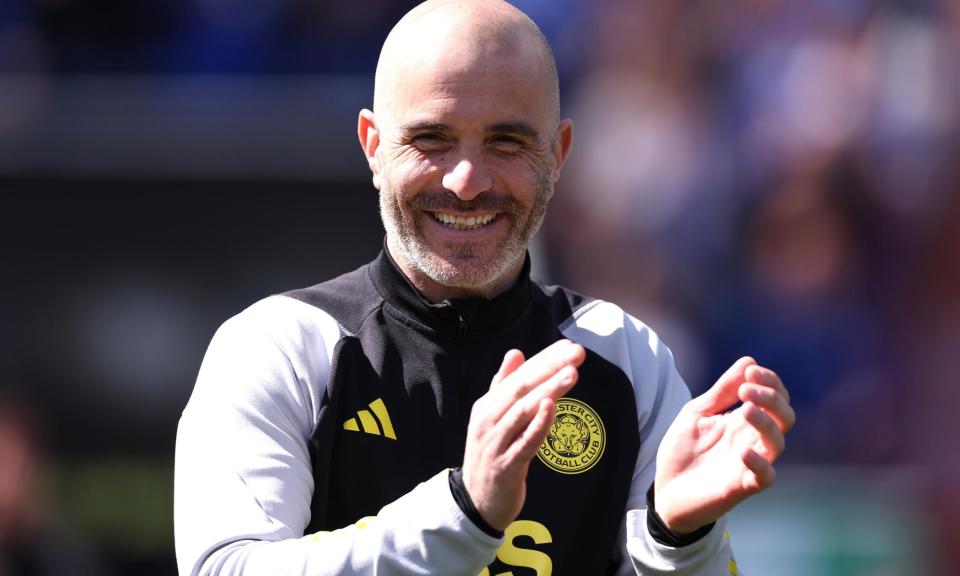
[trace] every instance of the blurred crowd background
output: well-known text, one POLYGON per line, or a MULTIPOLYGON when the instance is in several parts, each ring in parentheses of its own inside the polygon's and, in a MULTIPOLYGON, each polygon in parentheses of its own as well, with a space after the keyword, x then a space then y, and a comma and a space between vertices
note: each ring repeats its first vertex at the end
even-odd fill
MULTIPOLYGON (((575 119, 577 143, 534 249, 536 275, 618 303, 653 326, 673 349, 692 391, 703 391, 735 358, 748 353, 778 370, 790 388, 798 416, 775 488, 745 505, 732 516, 734 547, 749 575, 960 575, 960 456, 957 421, 960 339, 960 4, 954 0, 731 0, 723 3, 664 0, 516 0, 543 29, 558 56, 565 115, 575 119)), ((207 343, 219 324, 262 296, 324 280, 370 260, 383 242, 375 195, 355 137, 356 112, 372 103, 372 76, 381 42, 394 22, 415 3, 395 0, 1 0, 0 13, 0 274, 0 574, 173 574, 172 470, 175 430, 207 343)))

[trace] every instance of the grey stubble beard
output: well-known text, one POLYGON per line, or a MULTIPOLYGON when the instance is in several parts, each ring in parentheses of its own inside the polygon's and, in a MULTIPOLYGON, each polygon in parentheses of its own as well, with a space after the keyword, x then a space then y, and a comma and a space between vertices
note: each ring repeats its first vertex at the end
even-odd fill
MULTIPOLYGON (((479 290, 493 284, 514 268, 525 255, 528 243, 542 225, 552 191, 549 178, 544 174, 538 174, 535 185, 536 189, 532 205, 529 210, 513 198, 481 195, 468 202, 461 201, 448 191, 421 194, 413 200, 411 210, 413 214, 422 214, 424 209, 456 208, 464 211, 494 209, 510 220, 510 233, 496 246, 496 255, 492 262, 469 263, 462 265, 445 261, 430 250, 425 241, 420 221, 406 221, 397 195, 390 192, 393 188, 389 178, 385 178, 379 195, 381 216, 388 238, 388 245, 395 250, 402 250, 404 259, 415 269, 441 285, 453 288, 479 290)), ((468 262, 474 258, 473 245, 468 242, 444 246, 455 261, 468 262)))

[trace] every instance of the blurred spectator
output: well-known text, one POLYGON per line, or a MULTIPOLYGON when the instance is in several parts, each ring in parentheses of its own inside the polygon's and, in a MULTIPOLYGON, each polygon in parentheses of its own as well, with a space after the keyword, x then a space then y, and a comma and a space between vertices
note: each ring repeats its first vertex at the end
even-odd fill
POLYGON ((577 143, 545 226, 558 281, 617 302, 652 325, 671 346, 687 379, 697 387, 704 378, 700 347, 688 321, 698 286, 729 246, 727 227, 736 204, 727 201, 729 156, 717 139, 704 95, 703 60, 689 11, 674 2, 625 2, 613 0, 589 4, 592 14, 583 31, 582 45, 590 48, 584 74, 574 92, 569 113, 575 120, 577 143))
POLYGON ((400 15, 417 3, 413 0, 366 0, 361 10, 354 4, 333 1, 281 0, 69 0, 49 2, 34 0, 4 0, 0 5, 0 67, 11 53, 31 66, 20 66, 19 72, 34 72, 38 53, 55 73, 192 74, 253 74, 364 73, 374 68, 380 44, 370 38, 382 38, 400 15))
POLYGON ((957 156, 954 176, 942 184, 951 198, 950 205, 935 217, 917 252, 919 264, 910 279, 909 289, 905 294, 903 313, 896 331, 899 352, 905 365, 904 396, 909 399, 898 414, 898 420, 906 422, 909 430, 909 444, 903 455, 905 460, 929 467, 929 483, 926 495, 931 514, 938 520, 935 546, 944 553, 944 566, 960 567, 960 456, 954 442, 960 432, 956 414, 958 394, 957 385, 960 372, 960 182, 957 156))
POLYGON ((747 353, 774 367, 790 386, 792 400, 802 418, 793 432, 788 459, 833 463, 890 461, 896 454, 897 435, 888 434, 897 406, 892 384, 894 375, 882 322, 870 311, 870 285, 861 261, 871 233, 865 221, 870 211, 862 184, 851 166, 842 162, 832 166, 789 174, 772 184, 750 211, 743 228, 743 264, 716 285, 708 298, 706 321, 707 340, 714 372, 731 358, 747 353))
POLYGON ((0 576, 61 576, 65 575, 92 576, 103 574, 92 554, 79 540, 66 533, 50 508, 44 457, 34 419, 23 403, 0 397, 0 576))
MULTIPOLYGON (((747 353, 778 369, 791 388, 800 418, 786 458, 813 463, 903 463, 909 426, 896 416, 908 394, 901 375, 909 373, 893 335, 900 313, 912 309, 903 296, 927 234, 957 191, 941 185, 957 164, 960 75, 951 63, 960 50, 960 5, 946 0, 916 4, 867 0, 792 3, 779 0, 741 0, 732 4, 679 5, 670 2, 606 0, 592 3, 583 45, 588 47, 573 110, 578 142, 545 230, 558 281, 623 302, 665 336, 694 392, 705 387, 736 356, 747 353)), ((921 316, 940 317, 942 303, 928 298, 920 301, 921 316)), ((940 256, 960 260, 956 248, 940 256)))

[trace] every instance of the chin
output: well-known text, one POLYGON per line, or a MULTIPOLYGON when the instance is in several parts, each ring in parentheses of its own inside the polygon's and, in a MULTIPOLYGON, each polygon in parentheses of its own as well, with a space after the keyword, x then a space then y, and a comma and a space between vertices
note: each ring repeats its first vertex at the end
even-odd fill
POLYGON ((441 264, 430 266, 430 270, 423 270, 426 274, 439 283, 452 288, 471 289, 482 289, 495 283, 499 276, 490 274, 490 268, 477 266, 473 263, 467 266, 455 264, 445 261, 441 264))

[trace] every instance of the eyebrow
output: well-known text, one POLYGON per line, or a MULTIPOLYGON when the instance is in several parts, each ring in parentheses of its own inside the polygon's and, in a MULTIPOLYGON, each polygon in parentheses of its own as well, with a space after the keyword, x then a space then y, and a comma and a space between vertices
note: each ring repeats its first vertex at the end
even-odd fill
POLYGON ((489 133, 511 134, 527 138, 536 142, 540 142, 540 136, 538 131, 528 123, 521 121, 496 124, 485 130, 489 133))
POLYGON ((424 121, 415 121, 400 127, 400 133, 405 136, 409 136, 420 133, 427 132, 435 132, 448 133, 452 131, 451 127, 447 124, 439 122, 423 120, 424 121))
MULTIPOLYGON (((533 126, 526 122, 522 121, 517 121, 513 122, 506 122, 493 125, 487 128, 485 132, 489 134, 511 134, 523 137, 538 142, 540 141, 540 134, 533 126)), ((400 127, 400 133, 405 136, 410 136, 425 132, 431 132, 448 133, 453 132, 452 126, 445 123, 427 120, 411 122, 400 127)))

